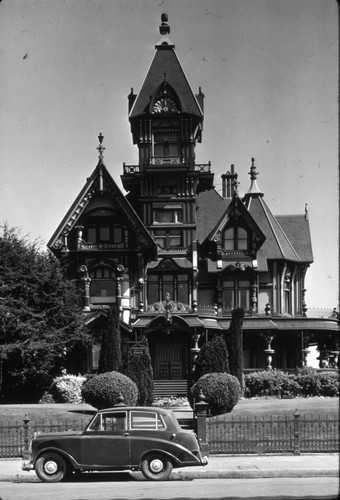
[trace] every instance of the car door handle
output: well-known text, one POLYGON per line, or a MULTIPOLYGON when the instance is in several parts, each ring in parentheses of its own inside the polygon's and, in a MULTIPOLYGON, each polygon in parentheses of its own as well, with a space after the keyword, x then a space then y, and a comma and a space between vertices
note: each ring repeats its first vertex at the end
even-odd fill
POLYGON ((124 435, 125 436, 129 436, 129 432, 124 432, 123 436, 124 435))

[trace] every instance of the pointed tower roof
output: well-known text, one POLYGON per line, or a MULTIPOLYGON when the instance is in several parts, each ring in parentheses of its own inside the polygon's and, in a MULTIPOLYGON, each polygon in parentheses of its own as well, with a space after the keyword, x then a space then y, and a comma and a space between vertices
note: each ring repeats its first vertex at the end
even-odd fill
POLYGON ((188 81, 175 51, 175 47, 169 38, 170 28, 168 24, 168 16, 162 13, 160 29, 161 39, 155 46, 156 51, 141 88, 131 107, 129 117, 130 120, 138 116, 151 112, 151 106, 158 91, 165 82, 175 91, 179 100, 182 112, 203 118, 203 110, 188 81))

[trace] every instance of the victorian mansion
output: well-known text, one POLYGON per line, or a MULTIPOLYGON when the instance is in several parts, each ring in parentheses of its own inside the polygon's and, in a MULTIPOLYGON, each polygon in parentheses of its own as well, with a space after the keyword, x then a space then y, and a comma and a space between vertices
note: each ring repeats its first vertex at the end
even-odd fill
POLYGON ((99 161, 49 242, 48 247, 62 263, 69 279, 76 280, 84 295, 83 312, 96 340, 92 348, 80 356, 75 369, 84 373, 97 372, 101 340, 109 308, 114 306, 118 312, 123 352, 137 344, 140 337, 147 336, 153 367, 155 389, 160 394, 170 387, 173 394, 184 394, 192 369, 194 357, 204 342, 228 330, 233 308, 244 307, 245 313, 243 328, 243 370, 274 368, 288 370, 303 366, 309 345, 338 334, 338 322, 331 319, 308 318, 305 300, 305 278, 308 267, 313 261, 311 239, 307 211, 299 215, 273 215, 257 182, 258 168, 253 157, 249 162, 250 174, 249 189, 242 198, 238 194, 236 173, 233 166, 222 177, 222 196, 214 189, 214 175, 210 164, 195 163, 195 145, 201 142, 204 113, 204 96, 200 88, 197 94, 193 92, 169 36, 170 30, 165 13, 160 28, 161 39, 155 47, 154 57, 138 94, 132 91, 128 96, 128 117, 138 159, 135 165, 123 165, 121 180, 126 194, 117 186, 104 162, 103 135, 99 135, 99 161))

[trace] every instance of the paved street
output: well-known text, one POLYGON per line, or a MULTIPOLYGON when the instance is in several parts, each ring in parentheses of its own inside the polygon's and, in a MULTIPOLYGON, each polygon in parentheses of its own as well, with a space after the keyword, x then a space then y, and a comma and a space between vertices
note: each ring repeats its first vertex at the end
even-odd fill
POLYGON ((151 500, 190 499, 200 500, 245 499, 271 499, 276 498, 282 500, 287 499, 336 499, 338 495, 338 478, 334 477, 304 478, 247 479, 196 479, 189 481, 180 480, 161 482, 137 481, 127 476, 123 479, 121 474, 117 475, 117 480, 112 482, 112 473, 109 481, 105 480, 98 481, 93 477, 74 482, 57 484, 5 482, 0 483, 1 500, 117 500, 121 499, 128 500, 147 499, 151 500))

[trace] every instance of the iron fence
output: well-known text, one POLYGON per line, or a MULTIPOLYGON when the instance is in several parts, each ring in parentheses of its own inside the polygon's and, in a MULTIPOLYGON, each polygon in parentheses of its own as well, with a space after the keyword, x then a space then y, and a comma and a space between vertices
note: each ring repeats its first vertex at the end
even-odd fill
MULTIPOLYGON (((300 415, 296 413, 292 414, 273 416, 233 416, 229 414, 206 418, 206 435, 210 454, 251 454, 274 453, 290 454, 339 452, 339 414, 300 415)), ((26 423, 18 421, 4 424, 0 422, 0 458, 15 458, 22 457, 28 446, 28 442, 35 432, 43 432, 81 431, 87 425, 88 419, 53 421, 43 420, 31 421, 27 418, 26 423)))
POLYGON ((272 453, 320 453, 337 452, 339 448, 339 414, 323 415, 300 415, 292 414, 273 416, 253 416, 231 417, 227 415, 212 417, 207 419, 207 437, 210 454, 249 454, 272 453))
POLYGON ((23 457, 24 452, 25 438, 29 440, 32 438, 35 432, 47 433, 51 432, 80 431, 85 428, 89 420, 88 419, 78 419, 72 420, 68 419, 55 421, 51 420, 42 420, 30 421, 27 419, 25 424, 24 421, 16 421, 9 424, 0 422, 0 458, 14 458, 23 457))

